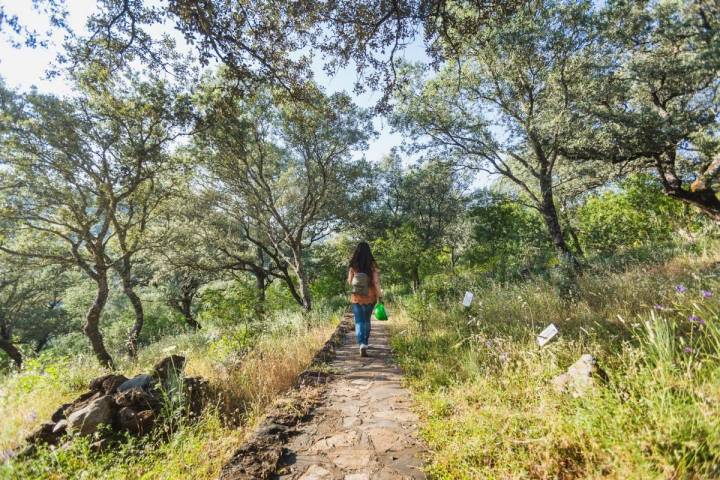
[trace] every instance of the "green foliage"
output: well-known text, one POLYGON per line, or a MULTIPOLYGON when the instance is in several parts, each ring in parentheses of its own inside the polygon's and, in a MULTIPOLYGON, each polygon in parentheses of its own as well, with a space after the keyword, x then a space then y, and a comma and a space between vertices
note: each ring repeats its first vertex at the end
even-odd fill
POLYGON ((201 291, 201 309, 199 313, 201 324, 209 323, 219 326, 233 326, 243 324, 248 324, 258 319, 256 313, 256 295, 251 284, 247 281, 238 279, 233 281, 216 283, 208 286, 201 291))
POLYGON ((596 61, 587 78, 592 84, 581 106, 582 115, 577 124, 578 132, 589 141, 583 145, 575 145, 570 148, 570 156, 653 167, 666 193, 676 199, 698 207, 717 221, 720 217, 720 205, 717 188, 720 172, 720 146, 717 133, 717 110, 718 90, 720 18, 712 2, 702 0, 691 2, 645 0, 637 2, 609 1, 596 14, 600 44, 589 52, 596 61))
POLYGON ((203 165, 213 180, 207 193, 216 200, 211 206, 239 223, 240 238, 248 243, 244 251, 230 256, 232 261, 248 271, 263 270, 269 276, 281 278, 306 310, 312 309, 312 297, 305 250, 328 235, 348 204, 348 185, 352 185, 360 172, 352 157, 352 151, 365 148, 369 136, 373 133, 368 112, 358 107, 344 94, 325 95, 313 82, 305 84, 303 94, 314 108, 308 108, 281 89, 259 88, 250 96, 222 96, 223 71, 216 79, 207 83, 200 93, 199 107, 203 110, 206 127, 194 137, 193 155, 205 159, 203 165))
POLYGON ((347 283, 347 277, 349 260, 356 245, 348 236, 340 236, 329 241, 319 244, 311 251, 308 266, 311 279, 311 287, 314 298, 327 299, 340 295, 344 295, 348 292, 347 283))
POLYGON ((585 142, 584 138, 576 134, 577 103, 583 101, 591 60, 583 52, 593 44, 590 2, 545 1, 526 3, 509 18, 490 17, 487 27, 474 32, 464 32, 462 42, 440 46, 451 52, 457 61, 444 63, 437 74, 431 75, 430 69, 420 65, 406 66, 405 72, 409 78, 396 93, 398 107, 393 116, 394 124, 415 139, 414 147, 447 161, 457 168, 495 174, 514 187, 522 200, 540 212, 547 231, 546 239, 559 256, 572 258, 575 254, 566 243, 558 210, 556 190, 578 175, 567 165, 573 162, 561 153, 569 145, 585 142))
POLYGON ((523 272, 536 271, 545 266, 552 254, 548 247, 543 223, 538 213, 523 207, 509 198, 487 191, 479 195, 478 204, 469 211, 472 233, 473 245, 463 257, 463 263, 486 270, 499 280, 512 278, 523 272))
POLYGON ((417 287, 425 276, 441 271, 450 264, 449 255, 439 248, 427 248, 411 226, 406 224, 397 229, 387 231, 383 237, 376 239, 373 243, 374 254, 380 265, 383 278, 388 278, 386 282, 417 287))
POLYGON ((623 180, 617 188, 588 198, 586 202, 578 208, 577 219, 580 239, 586 250, 601 253, 611 253, 619 250, 651 244, 660 245, 672 241, 674 232, 681 228, 693 227, 693 220, 684 214, 684 207, 665 195, 656 181, 645 175, 636 175, 623 180))

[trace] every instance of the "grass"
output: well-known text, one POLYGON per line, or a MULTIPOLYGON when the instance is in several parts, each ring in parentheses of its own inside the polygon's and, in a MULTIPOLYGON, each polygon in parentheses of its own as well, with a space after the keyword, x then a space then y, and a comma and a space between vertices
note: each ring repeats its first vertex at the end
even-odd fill
MULTIPOLYGON (((188 358, 186 375, 203 377, 209 380, 217 398, 199 421, 181 422, 169 436, 159 432, 141 439, 129 437, 119 439, 104 453, 94 452, 91 447, 92 439, 80 439, 61 449, 44 448, 31 459, 0 464, 0 478, 23 479, 58 479, 75 478, 138 479, 217 478, 221 467, 269 405, 280 393, 288 388, 331 334, 339 318, 330 312, 321 309, 308 319, 300 314, 281 312, 266 325, 262 332, 252 334, 242 327, 216 332, 211 328, 197 333, 170 337, 144 348, 136 361, 123 360, 120 370, 127 376, 146 371, 159 359, 171 353, 183 354, 188 358)), ((86 390, 88 381, 103 372, 90 357, 82 355, 74 358, 33 358, 23 371, 6 376, 0 383, 0 416, 3 426, 0 436, 0 452, 18 448, 26 435, 49 417, 58 406, 86 390)))
POLYGON ((513 285, 493 285, 476 292, 476 304, 467 312, 459 305, 462 295, 450 299, 428 292, 406 299, 395 312, 401 322, 394 324, 393 344, 416 397, 423 421, 422 432, 431 452, 427 471, 435 479, 630 479, 696 479, 720 477, 720 254, 708 253, 697 255, 681 255, 656 265, 633 265, 623 272, 595 269, 581 277, 573 299, 560 297, 551 285, 541 279, 513 285), (611 380, 578 398, 556 392, 550 381, 584 353, 594 354, 611 380), (561 334, 541 350, 534 337, 550 322, 557 324, 561 334), (704 298, 702 290, 715 292, 711 298, 704 298), (675 286, 683 285, 687 290, 679 294, 675 286))

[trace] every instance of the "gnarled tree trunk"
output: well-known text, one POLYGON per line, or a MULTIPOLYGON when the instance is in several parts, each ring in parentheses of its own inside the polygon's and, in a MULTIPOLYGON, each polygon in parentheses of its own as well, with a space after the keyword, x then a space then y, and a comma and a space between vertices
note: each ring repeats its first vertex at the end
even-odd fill
POLYGON ((278 269, 280 273, 276 276, 282 280, 286 285, 291 295, 298 305, 303 306, 303 299, 296 286, 293 275, 290 273, 288 265, 284 264, 285 265, 279 265, 278 269))
POLYGON ((179 298, 172 296, 168 299, 168 305, 180 313, 183 317, 187 325, 194 330, 200 330, 201 326, 194 317, 192 310, 192 306, 193 300, 201 283, 197 279, 191 277, 192 278, 184 278, 180 286, 180 293, 179 298))
POLYGON ((298 278, 300 290, 300 294, 302 301, 302 306, 305 311, 310 311, 312 308, 312 294, 311 294, 309 281, 307 277, 307 274, 301 262, 296 268, 296 273, 298 278))
POLYGON ((129 355, 134 358, 137 354, 137 344, 138 338, 142 330, 144 323, 144 312, 141 300, 134 290, 131 279, 127 280, 123 279, 123 291, 132 304, 135 315, 135 321, 128 335, 127 346, 129 355))
POLYGON ((683 188, 682 181, 678 176, 675 169, 676 157, 676 152, 672 150, 655 157, 655 164, 661 180, 665 194, 698 208, 712 218, 715 222, 720 222, 720 199, 717 192, 711 186, 713 180, 720 170, 720 157, 711 162, 691 185, 689 191, 683 188))
POLYGON ((181 303, 181 312, 184 318, 187 325, 194 330, 200 330, 201 326, 194 317, 192 310, 192 300, 188 301, 184 298, 181 303))
POLYGON ((112 358, 107 351, 101 334, 99 329, 99 325, 101 314, 108 300, 109 291, 107 275, 107 271, 103 269, 98 269, 95 278, 97 289, 96 297, 86 315, 86 322, 84 328, 84 332, 90 341, 93 350, 101 365, 107 368, 114 369, 114 363, 112 358))
POLYGON ((575 270, 580 270, 580 263, 570 248, 565 240, 554 199, 552 184, 552 180, 549 176, 545 176, 540 179, 541 204, 539 205, 542 216, 554 247, 561 259, 566 262, 575 270))
POLYGON ((144 311, 141 299, 135 292, 132 276, 132 265, 129 257, 125 255, 121 264, 115 268, 121 278, 124 293, 131 303, 134 311, 135 320, 131 329, 128 334, 128 338, 126 343, 129 355, 133 359, 137 354, 137 342, 144 324, 144 311))

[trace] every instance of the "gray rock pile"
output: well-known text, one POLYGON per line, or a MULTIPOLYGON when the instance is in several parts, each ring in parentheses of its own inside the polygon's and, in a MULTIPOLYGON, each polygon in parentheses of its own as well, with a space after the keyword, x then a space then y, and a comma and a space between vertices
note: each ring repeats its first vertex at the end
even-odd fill
POLYGON ((164 403, 169 397, 179 401, 184 416, 199 416, 207 400, 209 393, 209 386, 207 381, 199 377, 184 377, 182 373, 186 362, 184 356, 172 355, 157 363, 150 374, 141 374, 129 379, 122 375, 110 374, 99 377, 90 382, 89 391, 81 395, 72 402, 60 406, 53 414, 49 422, 44 423, 26 439, 32 450, 35 445, 42 444, 57 445, 65 435, 78 435, 87 436, 96 433, 102 425, 109 426, 108 432, 127 432, 140 436, 149 432, 160 418, 164 403))

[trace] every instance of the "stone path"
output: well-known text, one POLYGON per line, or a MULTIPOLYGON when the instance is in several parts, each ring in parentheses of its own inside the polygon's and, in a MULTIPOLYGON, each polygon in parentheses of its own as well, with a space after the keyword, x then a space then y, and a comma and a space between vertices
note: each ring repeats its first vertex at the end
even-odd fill
POLYGON ((402 373, 393 362, 388 342, 388 328, 386 323, 373 322, 368 357, 360 357, 354 339, 354 332, 348 333, 329 366, 335 374, 325 393, 322 405, 316 409, 311 420, 297 427, 298 434, 288 441, 276 478, 284 480, 413 480, 426 478, 421 469, 423 448, 417 438, 417 417, 410 409, 410 394, 401 384, 402 373))

